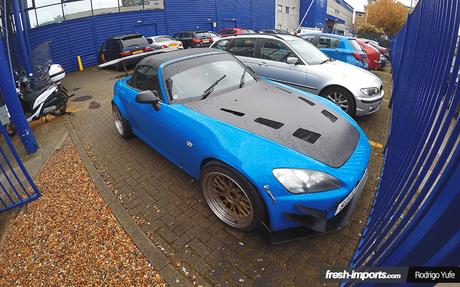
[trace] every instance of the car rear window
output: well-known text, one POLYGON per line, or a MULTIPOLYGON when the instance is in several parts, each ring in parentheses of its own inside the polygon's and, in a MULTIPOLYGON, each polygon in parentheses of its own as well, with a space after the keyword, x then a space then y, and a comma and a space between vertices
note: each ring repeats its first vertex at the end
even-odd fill
POLYGON ((196 32, 195 35, 200 38, 209 38, 212 36, 207 32, 196 32))
POLYGON ((338 47, 340 40, 332 37, 321 36, 319 39, 319 48, 329 48, 334 49, 338 47))
POLYGON ((146 39, 141 35, 135 35, 137 36, 132 36, 126 37, 121 39, 122 44, 124 48, 128 48, 134 46, 147 46, 149 45, 146 39))
POLYGON ((222 30, 218 33, 221 34, 233 34, 237 33, 237 31, 232 29, 225 29, 227 30, 222 30))
POLYGON ((349 39, 349 43, 350 43, 354 50, 358 51, 362 51, 362 48, 361 47, 356 40, 352 39, 349 39))

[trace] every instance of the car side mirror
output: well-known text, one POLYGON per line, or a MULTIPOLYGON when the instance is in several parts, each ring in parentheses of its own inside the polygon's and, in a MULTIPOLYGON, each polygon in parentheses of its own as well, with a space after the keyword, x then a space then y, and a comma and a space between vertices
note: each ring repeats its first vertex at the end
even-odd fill
POLYGON ((153 44, 153 40, 149 38, 147 38, 147 41, 149 44, 153 44))
POLYGON ((299 58, 295 57, 288 57, 286 60, 287 64, 294 65, 298 64, 299 60, 299 58))
POLYGON ((158 91, 154 90, 146 90, 136 95, 135 99, 137 103, 146 104, 151 104, 156 111, 159 111, 161 107, 159 98, 159 94, 158 91))

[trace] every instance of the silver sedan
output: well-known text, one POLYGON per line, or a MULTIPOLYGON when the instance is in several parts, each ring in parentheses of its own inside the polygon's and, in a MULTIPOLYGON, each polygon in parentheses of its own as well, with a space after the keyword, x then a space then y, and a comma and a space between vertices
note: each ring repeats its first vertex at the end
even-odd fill
POLYGON ((384 96, 383 83, 377 76, 365 70, 346 63, 331 59, 314 46, 300 38, 288 35, 275 35, 261 34, 259 35, 244 35, 233 37, 223 38, 214 43, 211 47, 224 50, 234 54, 246 65, 255 71, 258 76, 289 85, 326 98, 334 102, 350 115, 362 116, 377 112, 384 96))
POLYGON ((154 49, 154 50, 167 49, 175 50, 178 49, 183 49, 183 45, 182 42, 178 41, 173 38, 169 36, 154 36, 150 37, 146 37, 146 38, 149 43, 150 47, 154 49))

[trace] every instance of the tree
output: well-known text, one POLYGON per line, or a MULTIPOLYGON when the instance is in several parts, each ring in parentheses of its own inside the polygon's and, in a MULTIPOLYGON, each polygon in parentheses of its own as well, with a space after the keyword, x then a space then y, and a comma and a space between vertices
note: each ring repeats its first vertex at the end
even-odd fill
POLYGON ((403 5, 395 0, 379 0, 367 6, 367 17, 368 23, 382 29, 387 35, 391 36, 397 33, 401 29, 404 24, 406 20, 407 15, 409 11, 408 8, 403 5))
POLYGON ((384 33, 383 29, 381 28, 379 28, 371 24, 367 23, 362 23, 357 27, 358 33, 358 37, 362 38, 373 39, 379 39, 384 33))

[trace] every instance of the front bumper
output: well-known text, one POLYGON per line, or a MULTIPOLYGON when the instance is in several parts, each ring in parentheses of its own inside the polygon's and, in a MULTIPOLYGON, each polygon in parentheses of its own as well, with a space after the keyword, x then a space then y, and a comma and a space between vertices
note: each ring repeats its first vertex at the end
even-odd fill
POLYGON ((381 94, 371 97, 364 98, 364 97, 356 99, 356 116, 363 116, 368 115, 374 113, 378 111, 380 107, 385 94, 382 88, 381 94))
POLYGON ((317 234, 326 233, 342 229, 350 220, 353 213, 356 208, 357 204, 368 179, 368 171, 366 170, 354 189, 347 197, 337 204, 334 216, 328 219, 327 212, 317 209, 305 206, 301 204, 296 204, 297 213, 283 212, 283 216, 288 220, 293 222, 300 227, 279 231, 271 231, 264 223, 263 226, 269 235, 269 239, 273 244, 277 244, 290 241, 312 236, 317 234))

